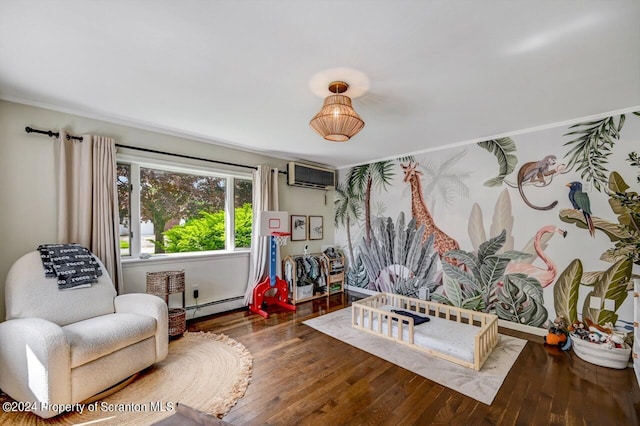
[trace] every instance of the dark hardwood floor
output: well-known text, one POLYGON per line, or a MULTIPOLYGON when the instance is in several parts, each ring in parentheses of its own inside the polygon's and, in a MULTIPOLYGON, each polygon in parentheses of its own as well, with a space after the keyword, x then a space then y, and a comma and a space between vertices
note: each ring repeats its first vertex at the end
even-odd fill
POLYGON ((298 305, 296 313, 269 306, 270 317, 266 319, 244 310, 222 314, 190 322, 188 330, 223 333, 244 344, 254 356, 253 377, 245 395, 223 419, 235 425, 257 424, 290 425, 316 424, 321 425, 353 424, 418 425, 444 424, 467 425, 640 425, 640 391, 632 369, 618 370, 599 367, 581 360, 572 353, 545 347, 540 337, 501 328, 502 333, 529 340, 506 379, 492 405, 488 406, 319 332, 303 324, 304 320, 349 306, 352 295, 333 295, 330 300, 320 299, 298 305))

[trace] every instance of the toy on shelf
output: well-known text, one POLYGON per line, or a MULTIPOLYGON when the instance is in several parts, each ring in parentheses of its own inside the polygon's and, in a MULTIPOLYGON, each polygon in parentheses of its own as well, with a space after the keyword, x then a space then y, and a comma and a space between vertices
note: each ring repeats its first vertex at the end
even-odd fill
POLYGON ((290 235, 288 228, 288 212, 270 211, 264 211, 260 213, 260 236, 267 236, 269 240, 269 276, 253 288, 253 301, 249 306, 250 311, 267 318, 269 314, 265 310, 268 305, 277 305, 289 310, 295 311, 296 307, 288 303, 289 294, 286 282, 277 276, 277 250, 278 246, 285 245, 290 235))

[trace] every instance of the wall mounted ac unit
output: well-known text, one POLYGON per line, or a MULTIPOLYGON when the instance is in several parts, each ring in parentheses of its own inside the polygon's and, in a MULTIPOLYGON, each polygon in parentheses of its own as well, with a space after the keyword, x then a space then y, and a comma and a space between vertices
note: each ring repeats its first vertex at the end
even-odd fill
POLYGON ((335 171, 313 165, 304 164, 295 162, 288 162, 287 184, 291 186, 297 186, 316 189, 330 190, 335 188, 335 171))

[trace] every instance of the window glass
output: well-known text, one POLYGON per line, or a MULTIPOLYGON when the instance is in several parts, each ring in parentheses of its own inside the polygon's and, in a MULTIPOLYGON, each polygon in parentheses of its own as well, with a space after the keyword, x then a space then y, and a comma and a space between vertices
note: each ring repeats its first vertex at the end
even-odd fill
POLYGON ((129 164, 117 163, 117 188, 118 198, 119 220, 119 243, 121 256, 131 256, 131 231, 130 229, 131 217, 130 213, 131 209, 131 168, 129 164))
POLYGON ((212 176, 202 176, 140 167, 140 201, 141 253, 166 253, 187 252, 225 249, 225 213, 226 179, 212 176))
POLYGON ((234 206, 235 218, 234 222, 235 226, 235 248, 250 248, 251 244, 252 212, 252 180, 238 179, 234 180, 234 206))

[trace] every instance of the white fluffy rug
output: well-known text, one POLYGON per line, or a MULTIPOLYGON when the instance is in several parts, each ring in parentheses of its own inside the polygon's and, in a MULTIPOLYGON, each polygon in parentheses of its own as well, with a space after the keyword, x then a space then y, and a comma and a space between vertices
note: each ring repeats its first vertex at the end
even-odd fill
POLYGON ((503 335, 499 335, 499 343, 479 372, 429 355, 383 338, 351 328, 351 308, 346 308, 305 321, 303 323, 328 335, 395 364, 444 386, 489 405, 491 404, 508 373, 527 342, 521 339, 503 335))

